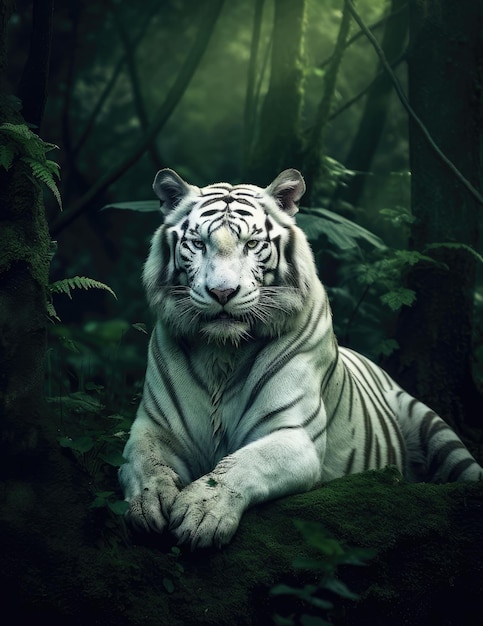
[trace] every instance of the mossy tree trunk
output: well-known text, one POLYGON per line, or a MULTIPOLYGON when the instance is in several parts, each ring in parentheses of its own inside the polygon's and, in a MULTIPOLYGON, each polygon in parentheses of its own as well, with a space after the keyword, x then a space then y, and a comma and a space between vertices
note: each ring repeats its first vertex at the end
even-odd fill
MULTIPOLYGON (((2 464, 10 468, 15 465, 14 457, 23 452, 35 452, 39 446, 39 418, 42 413, 46 330, 47 321, 46 306, 46 292, 48 281, 50 242, 40 186, 33 179, 27 165, 17 158, 8 170, 0 166, 0 230, 1 236, 0 259, 0 440, 2 464)), ((0 50, 0 123, 24 123, 17 109, 16 100, 11 97, 5 78, 7 63, 5 44, 7 24, 13 9, 13 2, 2 0, 0 4, 0 38, 2 42, 0 50)))
MULTIPOLYGON (((415 220, 411 235, 411 247, 422 252, 429 244, 436 244, 428 253, 447 267, 432 265, 416 266, 408 277, 408 284, 417 294, 416 305, 402 310, 397 335, 401 349, 398 359, 398 379, 456 426, 462 426, 469 415, 481 420, 481 398, 477 398, 471 370, 471 350, 476 260, 464 246, 474 246, 478 243, 478 215, 483 208, 440 159, 414 123, 410 121, 410 156, 412 176, 412 207, 415 220), (440 243, 461 244, 450 247, 436 247, 440 243)), ((410 53, 408 58, 410 103, 442 151, 477 189, 482 189, 482 161, 481 140, 483 129, 482 109, 483 51, 481 40, 483 21, 483 3, 479 0, 425 0, 410 0, 410 53)))
POLYGON ((271 61, 271 70, 268 90, 265 96, 260 116, 257 140, 243 176, 252 183, 266 186, 283 169, 296 166, 297 155, 300 151, 300 132, 299 128, 303 81, 302 52, 305 18, 305 0, 294 2, 290 0, 275 0, 271 61))

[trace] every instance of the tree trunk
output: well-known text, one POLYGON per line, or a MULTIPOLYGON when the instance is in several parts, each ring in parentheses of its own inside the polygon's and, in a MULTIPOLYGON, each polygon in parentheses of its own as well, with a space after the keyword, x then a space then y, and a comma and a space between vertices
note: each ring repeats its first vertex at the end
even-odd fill
MULTIPOLYGON (((31 177, 28 166, 17 158, 8 170, 0 165, 0 227, 1 237, 0 260, 0 453, 3 465, 11 467, 13 457, 19 453, 36 451, 39 444, 39 417, 42 411, 43 397, 45 346, 47 317, 46 310, 46 290, 48 283, 50 241, 40 187, 31 177)), ((2 47, 0 63, 0 123, 23 123, 15 107, 15 100, 8 96, 5 80, 6 52, 2 47)), ((6 26, 13 7, 11 3, 4 1, 0 3, 0 39, 5 42, 6 26)))
MULTIPOLYGON (((380 62, 376 70, 376 75, 382 73, 375 82, 368 94, 359 126, 350 150, 344 162, 345 167, 350 170, 365 172, 369 171, 371 163, 380 141, 384 128, 391 98, 393 94, 393 86, 389 76, 383 70, 382 64, 380 62)), ((389 17, 385 27, 381 47, 389 63, 395 61, 403 52, 406 41, 408 26, 408 13, 405 0, 392 0, 389 12, 395 14, 394 18, 389 17)), ((365 176, 355 176, 347 185, 338 189, 337 198, 356 206, 361 197, 366 178, 365 176)))
MULTIPOLYGON (((410 0, 410 55, 408 61, 410 103, 429 131, 438 146, 476 188, 481 188, 482 167, 481 142, 483 127, 481 112, 481 86, 483 79, 483 51, 481 40, 483 10, 481 0, 438 0, 410 0)), ((433 247, 429 254, 446 267, 433 265, 415 267, 408 277, 408 285, 416 291, 417 299, 414 307, 402 309, 396 338, 400 346, 398 380, 455 425, 461 427, 469 415, 476 424, 482 408, 475 405, 476 394, 471 372, 471 346, 476 260, 463 246, 433 247)), ((451 243, 475 247, 478 241, 478 213, 482 208, 442 162, 414 124, 410 122, 410 156, 412 176, 412 205, 415 222, 412 229, 411 247, 422 251, 429 244, 451 243)))
POLYGON ((264 100, 260 117, 258 139, 245 175, 252 183, 265 186, 282 170, 296 165, 295 161, 300 151, 300 138, 299 127, 302 92, 303 72, 301 57, 304 30, 305 0, 294 2, 290 0, 276 0, 275 4, 270 81, 268 91, 264 100))

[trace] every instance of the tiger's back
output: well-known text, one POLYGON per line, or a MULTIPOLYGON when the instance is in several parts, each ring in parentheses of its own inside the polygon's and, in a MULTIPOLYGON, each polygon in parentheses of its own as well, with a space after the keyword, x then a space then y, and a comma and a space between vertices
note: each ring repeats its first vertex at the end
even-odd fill
POLYGON ((329 302, 317 275, 308 241, 292 219, 305 186, 297 170, 285 170, 266 190, 250 185, 215 184, 201 189, 190 186, 169 169, 160 171, 153 187, 163 203, 164 222, 154 235, 143 278, 157 320, 150 344, 143 396, 124 454, 128 462, 120 469, 120 479, 130 506, 128 517, 136 526, 161 532, 169 525, 179 540, 202 546, 227 543, 235 531, 245 509, 260 501, 312 488, 318 481, 395 464, 408 479, 443 480, 479 480, 483 472, 453 431, 432 411, 403 391, 384 371, 357 353, 338 347, 333 331, 329 302))

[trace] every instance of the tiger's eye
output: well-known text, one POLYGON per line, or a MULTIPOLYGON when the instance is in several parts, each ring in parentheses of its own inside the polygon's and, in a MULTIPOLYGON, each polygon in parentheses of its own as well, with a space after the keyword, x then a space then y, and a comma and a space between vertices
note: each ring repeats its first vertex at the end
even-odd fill
POLYGON ((201 240, 191 240, 192 245, 197 249, 202 250, 206 249, 205 248, 205 245, 203 241, 201 240))
POLYGON ((248 240, 245 245, 249 249, 254 249, 258 244, 259 243, 258 240, 248 240))

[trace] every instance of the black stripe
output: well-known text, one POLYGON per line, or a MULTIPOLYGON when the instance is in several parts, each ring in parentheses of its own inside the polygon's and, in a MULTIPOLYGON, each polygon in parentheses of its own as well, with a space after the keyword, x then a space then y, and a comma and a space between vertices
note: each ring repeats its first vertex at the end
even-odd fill
POLYGON ((319 401, 318 405, 314 411, 303 421, 302 426, 303 427, 307 429, 307 428, 319 414, 323 400, 321 395, 319 395, 319 401))
POLYGON ((462 449, 466 449, 464 445, 461 441, 457 440, 448 441, 438 448, 432 456, 431 461, 428 467, 428 474, 430 477, 436 474, 439 468, 443 467, 449 456, 453 451, 462 449))
POLYGON ((354 463, 355 458, 356 450, 357 449, 353 448, 350 453, 348 461, 344 474, 346 475, 351 473, 354 463))
POLYGON ((472 465, 478 465, 476 461, 470 457, 459 461, 459 462, 454 465, 446 479, 447 482, 453 482, 457 481, 461 474, 472 465))
POLYGON ((177 343, 180 350, 184 356, 187 368, 191 376, 199 388, 202 389, 209 397, 210 392, 206 383, 199 375, 196 371, 193 364, 191 357, 191 348, 188 342, 183 339, 179 339, 177 343))
POLYGON ((424 457, 427 457, 428 453, 429 445, 430 440, 434 434, 446 428, 446 424, 431 410, 429 410, 422 418, 419 428, 419 436, 424 457))
POLYGON ((302 345, 307 340, 307 336, 311 336, 315 328, 319 322, 319 316, 314 314, 315 307, 313 304, 311 310, 303 326, 299 331, 293 341, 289 350, 282 353, 271 363, 252 390, 243 413, 246 413, 253 404, 268 380, 270 380, 299 352, 302 345))
POLYGON ((205 452, 201 447, 199 442, 193 435, 191 431, 189 422, 186 417, 177 395, 175 386, 158 348, 156 333, 156 328, 153 333, 152 347, 154 359, 158 372, 166 390, 179 418, 190 444, 197 450, 199 455, 203 458, 205 452))
POLYGON ((366 407, 365 401, 362 395, 359 390, 359 396, 363 415, 365 440, 364 447, 363 465, 363 469, 366 470, 370 468, 370 459, 372 450, 373 440, 373 430, 371 420, 366 407))
MULTIPOLYGON (((381 451, 379 439, 377 435, 375 437, 375 462, 376 468, 381 468, 381 451)), ((392 462, 388 461, 388 465, 392 462)))
MULTIPOLYGON (((239 447, 247 445, 249 439, 251 434, 259 428, 266 424, 271 420, 278 417, 282 413, 293 408, 295 406, 304 398, 304 395, 301 395, 290 402, 278 408, 271 411, 265 415, 245 433, 242 442, 239 447)), ((275 430, 279 430, 284 428, 291 427, 288 425, 284 425, 269 432, 275 432, 275 430)), ((300 427, 300 425, 296 425, 296 427, 300 427)))
POLYGON ((217 183, 217 184, 206 187, 201 190, 200 196, 203 197, 210 196, 216 194, 221 194, 225 195, 227 191, 232 191, 233 189, 232 185, 225 183, 217 183), (215 191, 219 189, 221 191, 215 191))
POLYGON ((147 377, 145 383, 143 394, 143 406, 146 412, 151 419, 156 423, 165 427, 170 428, 172 427, 167 416, 161 407, 155 394, 147 377), (148 400, 152 402, 156 411, 156 415, 153 414, 148 408, 144 399, 146 393, 148 397, 148 400), (157 418, 162 418, 163 423, 157 418))
POLYGON ((327 387, 331 379, 338 364, 339 360, 340 353, 338 348, 336 345, 336 356, 327 370, 321 382, 321 393, 324 394, 327 387))

